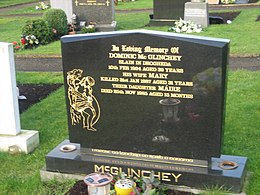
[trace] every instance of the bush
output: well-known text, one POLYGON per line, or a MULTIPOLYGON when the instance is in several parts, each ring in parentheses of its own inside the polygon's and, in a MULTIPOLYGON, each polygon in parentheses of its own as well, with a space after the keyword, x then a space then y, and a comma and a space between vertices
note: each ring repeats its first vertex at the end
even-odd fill
POLYGON ((35 20, 27 21, 25 25, 22 30, 22 35, 26 36, 30 35, 34 35, 38 40, 40 45, 41 44, 44 45, 49 43, 52 41, 53 33, 51 28, 47 22, 42 19, 39 19, 35 20))
POLYGON ((47 21, 52 28, 53 31, 56 38, 58 38, 66 34, 67 34, 67 18, 66 14, 63 10, 59 9, 48 9, 43 15, 43 19, 47 21))

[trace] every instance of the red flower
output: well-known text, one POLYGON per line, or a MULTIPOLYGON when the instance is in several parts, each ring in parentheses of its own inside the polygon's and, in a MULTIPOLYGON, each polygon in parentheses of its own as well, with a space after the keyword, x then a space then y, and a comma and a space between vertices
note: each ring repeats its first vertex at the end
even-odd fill
POLYGON ((20 49, 20 46, 18 45, 14 47, 17 49, 20 49))
POLYGON ((26 42, 25 38, 23 38, 22 37, 21 42, 23 45, 27 43, 26 42))
POLYGON ((130 192, 129 195, 135 195, 135 192, 130 192))
POLYGON ((17 42, 14 42, 11 44, 16 45, 17 45, 17 42))

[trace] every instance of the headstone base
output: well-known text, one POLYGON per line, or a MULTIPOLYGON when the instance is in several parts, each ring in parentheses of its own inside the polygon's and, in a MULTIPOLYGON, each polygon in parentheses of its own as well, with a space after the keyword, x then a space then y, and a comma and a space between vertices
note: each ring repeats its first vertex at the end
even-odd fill
POLYGON ((150 171, 154 171, 156 176, 164 183, 169 185, 186 186, 197 188, 202 188, 214 186, 221 186, 234 192, 241 192, 246 173, 247 158, 235 156, 223 155, 219 158, 213 158, 210 167, 199 167, 151 162, 142 161, 111 158, 99 156, 95 156, 83 154, 80 151, 80 144, 70 143, 69 140, 65 140, 50 152, 46 157, 46 170, 50 172, 87 174, 98 171, 105 172, 109 172, 113 175, 118 175, 119 172, 124 172, 129 176, 140 176, 144 177, 149 176, 150 171), (219 164, 224 161, 234 162, 238 164, 237 168, 228 170, 220 169, 219 164), (76 150, 69 152, 61 152, 60 149, 63 146, 70 144, 76 146, 76 150))
POLYGON ((116 29, 116 22, 112 22, 111 24, 97 24, 96 27, 96 31, 99 32, 106 32, 115 31, 116 29))
POLYGON ((151 19, 149 23, 149 26, 173 26, 175 22, 176 21, 178 20, 172 20, 174 19, 170 20, 172 19, 151 19))
POLYGON ((38 131, 28 130, 21 130, 21 132, 17 135, 0 135, 0 149, 1 151, 18 152, 23 152, 27 154, 33 151, 39 144, 39 135, 38 131))

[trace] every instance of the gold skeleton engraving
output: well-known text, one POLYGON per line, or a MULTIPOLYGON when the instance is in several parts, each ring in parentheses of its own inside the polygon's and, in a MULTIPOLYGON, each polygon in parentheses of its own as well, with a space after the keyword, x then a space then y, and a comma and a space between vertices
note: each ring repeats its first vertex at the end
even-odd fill
POLYGON ((71 121, 72 125, 76 125, 76 124, 81 122, 82 119, 83 127, 84 128, 91 131, 96 131, 96 129, 92 126, 96 124, 100 117, 100 107, 98 102, 94 96, 93 93, 93 88, 92 88, 95 84, 95 80, 91 77, 90 76, 82 77, 83 70, 79 69, 73 69, 67 73, 68 95, 69 102, 70 106, 70 113, 71 121))

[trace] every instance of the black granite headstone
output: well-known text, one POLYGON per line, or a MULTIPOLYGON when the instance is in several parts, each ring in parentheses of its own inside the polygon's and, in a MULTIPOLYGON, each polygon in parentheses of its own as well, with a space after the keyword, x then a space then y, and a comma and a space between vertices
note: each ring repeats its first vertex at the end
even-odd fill
POLYGON ((183 20, 184 16, 184 10, 185 4, 186 2, 190 2, 190 0, 153 0, 153 17, 150 21, 149 25, 154 26, 155 26, 173 25, 175 20, 179 20, 181 17, 183 20))
POLYGON ((223 120, 225 76, 228 50, 228 40, 203 39, 192 37, 179 37, 166 33, 157 33, 146 31, 119 32, 110 34, 100 34, 93 36, 66 37, 62 38, 63 63, 64 77, 67 82, 65 86, 68 115, 70 141, 80 143, 83 148, 102 149, 113 151, 120 151, 140 153, 149 155, 161 155, 169 157, 180 157, 192 159, 207 160, 213 157, 219 157, 221 153, 221 143, 223 120))
MULTIPOLYGON (((181 185, 199 186, 191 180, 203 181, 201 185, 214 183, 214 177, 221 181, 226 181, 226 176, 216 167, 221 155, 221 147, 223 127, 226 79, 226 67, 228 62, 229 40, 207 38, 152 31, 139 30, 137 31, 120 31, 112 33, 97 33, 89 35, 75 36, 67 36, 62 38, 62 53, 66 100, 68 117, 70 143, 79 143, 78 150, 72 154, 61 154, 56 149, 46 156, 47 170, 55 170, 71 172, 81 172, 93 171, 94 164, 99 167, 101 162, 112 167, 116 165, 134 167, 140 169, 158 169, 176 171, 183 177, 179 183, 175 180, 169 180, 181 185), (68 168, 67 164, 73 164, 68 168), (137 166, 143 164, 142 168, 137 166)), ((244 176, 244 167, 247 160, 243 158, 239 174, 241 175, 236 182, 240 183, 244 176)), ((241 185, 234 184, 238 190, 241 185)), ((232 182, 226 186, 233 186, 232 182)), ((228 160, 233 159, 229 155, 228 160)))

